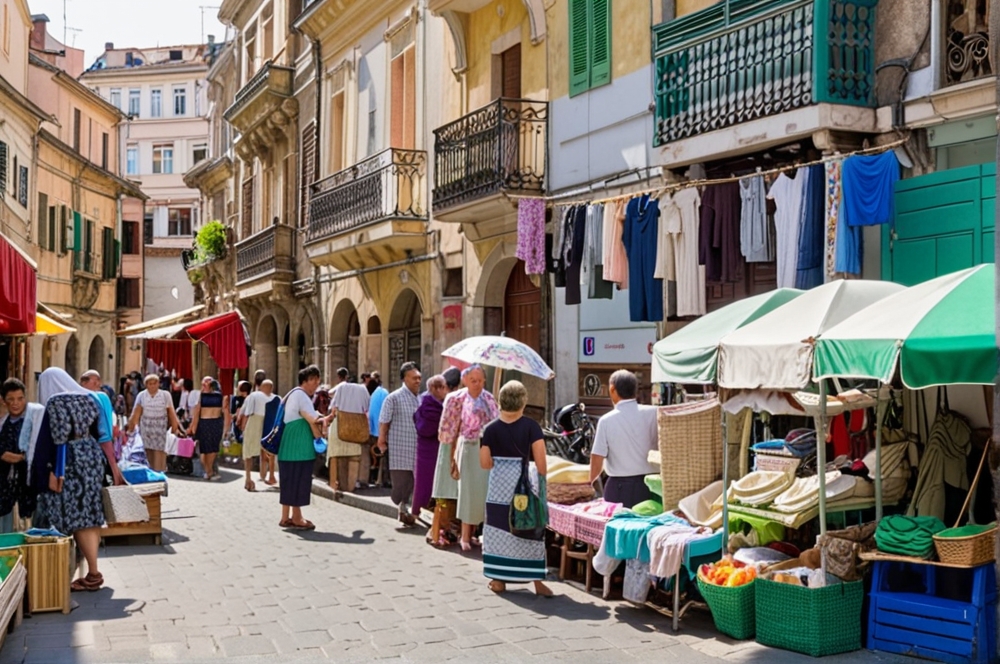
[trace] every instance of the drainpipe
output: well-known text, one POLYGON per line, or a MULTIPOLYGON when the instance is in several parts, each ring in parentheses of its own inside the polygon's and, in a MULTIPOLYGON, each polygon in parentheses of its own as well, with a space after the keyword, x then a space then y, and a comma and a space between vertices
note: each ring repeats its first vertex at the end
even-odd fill
POLYGON ((941 80, 942 68, 944 64, 942 56, 942 18, 941 7, 943 0, 930 0, 930 42, 932 77, 932 90, 937 91, 941 86, 941 80))

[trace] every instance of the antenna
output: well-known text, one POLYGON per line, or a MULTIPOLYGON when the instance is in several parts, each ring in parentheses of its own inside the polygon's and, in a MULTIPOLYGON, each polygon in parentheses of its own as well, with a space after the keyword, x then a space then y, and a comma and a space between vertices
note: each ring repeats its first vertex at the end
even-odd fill
POLYGON ((204 44, 205 42, 205 28, 204 24, 205 18, 205 11, 209 9, 215 9, 217 10, 221 8, 220 6, 198 6, 201 11, 201 43, 204 44))

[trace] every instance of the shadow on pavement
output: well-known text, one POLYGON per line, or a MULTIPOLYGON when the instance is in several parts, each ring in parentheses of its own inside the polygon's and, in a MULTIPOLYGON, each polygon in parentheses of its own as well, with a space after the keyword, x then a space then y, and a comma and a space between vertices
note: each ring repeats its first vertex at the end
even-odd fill
POLYGON ((558 584, 546 584, 558 594, 551 598, 538 597, 529 587, 522 584, 508 584, 507 591, 497 596, 515 605, 543 616, 558 617, 565 620, 574 621, 599 621, 606 620, 611 614, 610 609, 592 604, 579 602, 567 595, 559 593, 558 584))
POLYGON ((321 543, 352 544, 359 544, 366 545, 375 543, 374 538, 368 537, 363 537, 365 531, 361 530, 355 530, 350 537, 338 533, 317 531, 303 531, 289 530, 288 532, 296 536, 305 541, 321 543))

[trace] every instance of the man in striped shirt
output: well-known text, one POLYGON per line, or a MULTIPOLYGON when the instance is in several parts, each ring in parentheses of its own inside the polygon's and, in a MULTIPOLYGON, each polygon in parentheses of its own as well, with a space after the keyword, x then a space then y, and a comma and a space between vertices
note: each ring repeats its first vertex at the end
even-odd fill
POLYGON ((415 526, 415 518, 410 512, 408 507, 414 487, 414 472, 417 442, 417 434, 414 422, 414 414, 419 406, 418 396, 421 380, 420 370, 414 362, 407 362, 400 367, 400 375, 403 385, 385 398, 379 418, 378 448, 383 451, 389 450, 389 466, 392 488, 391 498, 398 508, 398 518, 405 527, 415 526))

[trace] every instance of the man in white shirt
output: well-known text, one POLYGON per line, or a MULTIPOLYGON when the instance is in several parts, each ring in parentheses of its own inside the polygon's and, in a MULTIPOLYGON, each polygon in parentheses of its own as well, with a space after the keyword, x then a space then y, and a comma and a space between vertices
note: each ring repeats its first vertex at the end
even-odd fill
MULTIPOLYGON (((256 488, 251 478, 253 458, 260 456, 260 480, 270 486, 277 484, 275 476, 275 464, 271 461, 269 478, 265 479, 265 452, 261 446, 261 439, 271 431, 265 431, 265 417, 268 405, 277 397, 273 393, 273 383, 269 380, 263 380, 259 390, 252 392, 246 399, 241 409, 237 422, 237 427, 243 431, 243 455, 245 474, 245 489, 254 492, 256 488)), ((270 428, 273 428, 273 421, 270 428)))
MULTIPOLYGON (((361 487, 358 478, 362 454, 364 450, 362 445, 343 441, 331 431, 329 442, 328 457, 331 461, 330 466, 330 486, 341 491, 349 492, 361 487), (332 463, 332 459, 336 459, 336 464, 332 463)), ((370 396, 365 385, 349 382, 350 372, 345 367, 337 371, 339 383, 333 389, 331 409, 331 417, 335 418, 339 412, 368 414, 370 396)), ((337 423, 339 429, 339 419, 337 423)))
POLYGON ((644 481, 645 476, 657 471, 648 461, 648 452, 658 449, 657 410, 654 406, 639 405, 636 400, 639 380, 631 371, 619 370, 612 374, 609 380, 609 394, 615 409, 599 418, 591 455, 590 481, 595 482, 604 470, 609 476, 604 488, 604 499, 609 502, 618 502, 629 508, 653 497, 644 481))

